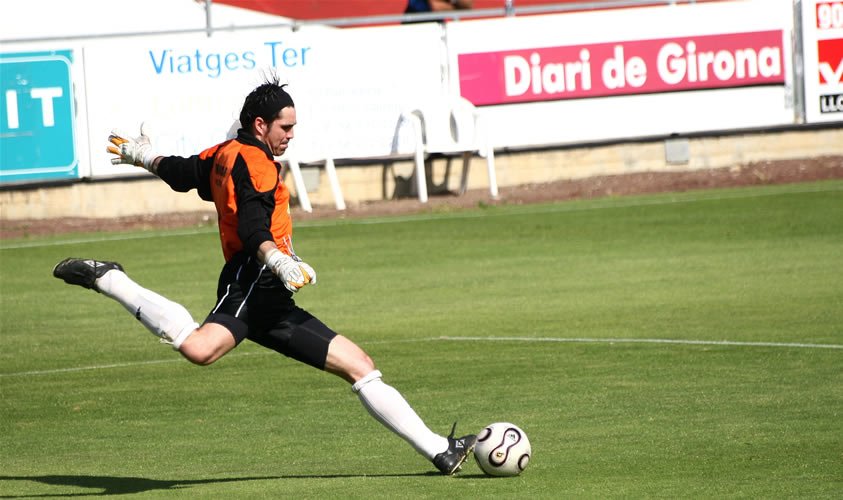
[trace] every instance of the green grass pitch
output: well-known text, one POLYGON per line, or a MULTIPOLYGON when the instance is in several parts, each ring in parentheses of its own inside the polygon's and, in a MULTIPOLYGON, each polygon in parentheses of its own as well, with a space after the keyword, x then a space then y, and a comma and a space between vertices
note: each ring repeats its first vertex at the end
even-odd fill
POLYGON ((215 230, 80 235, 0 242, 0 498, 135 494, 132 498, 786 498, 839 498, 843 488, 843 181, 820 183, 591 200, 534 206, 503 206, 399 218, 314 222, 296 226, 296 250, 318 271, 319 285, 302 290, 296 301, 335 329, 359 342, 374 358, 386 381, 400 390, 432 429, 445 434, 456 419, 460 431, 479 431, 487 422, 510 421, 524 428, 533 444, 533 460, 523 476, 487 479, 472 460, 457 477, 442 477, 407 445, 371 419, 343 381, 246 343, 211 367, 195 367, 161 344, 115 302, 50 277, 52 266, 67 255, 120 261, 136 281, 184 305, 201 321, 212 304, 221 255, 215 230))

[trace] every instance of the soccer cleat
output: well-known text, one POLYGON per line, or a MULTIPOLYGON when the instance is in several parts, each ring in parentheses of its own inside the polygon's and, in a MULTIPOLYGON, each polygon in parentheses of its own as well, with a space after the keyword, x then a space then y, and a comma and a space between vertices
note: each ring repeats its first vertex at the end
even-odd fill
POLYGON ((56 265, 53 270, 54 277, 64 280, 67 284, 77 285, 99 292, 95 284, 97 279, 101 277, 107 272, 115 269, 121 271, 125 270, 120 264, 115 262, 99 261, 91 259, 67 258, 56 265))
POLYGON ((445 451, 436 455, 433 459, 433 463, 443 475, 451 475, 458 472, 473 450, 477 440, 477 435, 468 435, 458 438, 454 438, 456 423, 455 422, 448 437, 448 449, 445 451))

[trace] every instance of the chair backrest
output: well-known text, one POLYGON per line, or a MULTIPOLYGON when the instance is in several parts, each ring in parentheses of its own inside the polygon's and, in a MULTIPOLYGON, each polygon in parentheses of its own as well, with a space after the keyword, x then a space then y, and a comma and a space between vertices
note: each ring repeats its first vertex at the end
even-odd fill
POLYGON ((402 121, 420 128, 421 141, 425 151, 429 153, 442 153, 479 150, 481 145, 477 135, 477 111, 474 105, 462 97, 456 97, 449 100, 426 104, 404 112, 402 116, 402 121))
POLYGON ((477 125, 478 115, 476 107, 468 100, 460 96, 451 100, 449 119, 451 134, 454 144, 472 149, 477 149, 477 125))

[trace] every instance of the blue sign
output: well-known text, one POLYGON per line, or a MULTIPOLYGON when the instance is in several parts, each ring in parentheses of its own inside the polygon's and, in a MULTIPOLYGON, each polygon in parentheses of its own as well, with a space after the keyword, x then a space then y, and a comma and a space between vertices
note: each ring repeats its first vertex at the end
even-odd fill
POLYGON ((78 178, 78 161, 75 137, 75 112, 71 68, 73 55, 71 50, 19 53, 0 53, 0 183, 11 183, 74 178, 78 178))

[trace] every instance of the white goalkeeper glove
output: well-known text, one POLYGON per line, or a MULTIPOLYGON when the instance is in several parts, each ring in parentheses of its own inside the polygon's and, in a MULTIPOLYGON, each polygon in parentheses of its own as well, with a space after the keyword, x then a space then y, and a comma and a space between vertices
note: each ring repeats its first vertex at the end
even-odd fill
POLYGON ((145 124, 141 124, 140 136, 133 138, 127 135, 117 131, 112 131, 109 140, 113 146, 108 146, 106 151, 119 156, 111 159, 111 163, 115 165, 124 164, 130 164, 135 166, 142 167, 153 173, 153 163, 158 155, 152 151, 150 140, 145 130, 145 124))
POLYGON ((290 292, 295 293, 301 288, 307 284, 316 284, 316 274, 313 268, 296 256, 290 256, 276 249, 273 249, 265 255, 264 262, 281 280, 290 292))

